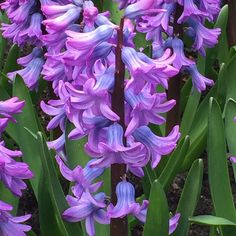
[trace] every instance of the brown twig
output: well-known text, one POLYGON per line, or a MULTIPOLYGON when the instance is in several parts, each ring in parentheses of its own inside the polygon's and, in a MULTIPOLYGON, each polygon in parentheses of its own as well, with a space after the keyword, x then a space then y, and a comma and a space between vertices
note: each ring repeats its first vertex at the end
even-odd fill
MULTIPOLYGON (((179 124, 180 118, 180 102, 181 82, 181 74, 179 74, 174 77, 170 79, 168 85, 168 89, 167 96, 169 100, 172 99, 176 100, 176 104, 174 108, 170 111, 167 114, 166 129, 166 133, 169 133, 176 124, 179 124)), ((183 28, 182 24, 178 24, 177 21, 182 13, 183 9, 183 7, 179 5, 177 5, 175 14, 174 19, 174 25, 173 27, 174 31, 174 35, 180 38, 184 37, 183 36, 183 28)))
MULTIPOLYGON (((117 32, 117 36, 116 59, 116 64, 115 81, 114 90, 112 96, 112 109, 120 118, 119 124, 123 127, 123 130, 125 130, 124 113, 124 84, 125 70, 125 66, 122 61, 121 57, 123 42, 123 34, 124 18, 121 19, 119 30, 118 28, 117 32)), ((123 164, 113 164, 111 167, 111 201, 114 206, 117 201, 115 190, 116 190, 116 185, 121 181, 121 177, 125 175, 126 171, 126 166, 123 164)), ((110 236, 128 236, 128 229, 127 218, 125 217, 123 218, 111 219, 110 230, 110 236)), ((124 145, 126 140, 124 138, 124 145)))

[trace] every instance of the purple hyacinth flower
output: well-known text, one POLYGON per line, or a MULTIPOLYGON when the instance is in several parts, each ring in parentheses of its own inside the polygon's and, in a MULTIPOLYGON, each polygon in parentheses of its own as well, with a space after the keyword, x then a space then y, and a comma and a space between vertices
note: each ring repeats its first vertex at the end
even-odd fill
POLYGON ((214 47, 214 45, 218 43, 218 38, 221 32, 221 29, 219 28, 213 29, 209 29, 207 28, 203 25, 198 17, 193 17, 189 19, 187 23, 188 23, 190 27, 187 32, 193 39, 194 37, 194 42, 193 47, 195 50, 199 50, 201 54, 205 56, 205 48, 209 48, 214 47))
POLYGON ((158 113, 163 113, 167 112, 173 108, 176 103, 175 100, 166 101, 166 93, 156 93, 151 96, 151 90, 150 86, 145 86, 140 93, 136 94, 130 89, 125 91, 125 98, 127 102, 127 106, 126 106, 128 113, 128 123, 125 135, 126 136, 130 135, 135 129, 141 126, 146 125, 150 123, 161 125, 165 122, 165 118, 159 115, 158 113), (128 104, 130 105, 132 109, 129 109, 128 104))
POLYGON ((152 8, 152 7, 155 3, 155 0, 140 0, 128 6, 125 10, 125 11, 124 15, 129 18, 132 19, 134 19, 146 13, 144 12, 146 11, 152 8))
POLYGON ((151 158, 151 167, 154 168, 157 166, 160 161, 162 156, 165 155, 170 154, 175 148, 177 144, 176 144, 180 136, 179 130, 179 126, 175 126, 168 136, 166 137, 161 137, 157 136, 146 126, 142 126, 134 131, 133 135, 137 141, 141 142, 142 143, 147 147, 150 152, 151 158))
POLYGON ((122 50, 122 59, 129 71, 134 80, 130 80, 129 84, 130 84, 138 80, 141 88, 144 84, 144 81, 157 85, 160 84, 166 88, 168 87, 168 80, 171 76, 172 77, 178 73, 178 70, 170 65, 169 64, 173 62, 174 58, 173 55, 171 58, 171 56, 167 58, 167 54, 161 58, 155 60, 151 59, 145 55, 146 54, 136 52, 135 49, 128 47, 123 47, 122 50))
POLYGON ((14 22, 19 24, 20 23, 26 22, 30 14, 33 9, 32 9, 36 4, 35 0, 29 0, 26 2, 24 2, 18 6, 18 8, 13 11, 12 12, 8 14, 8 17, 14 22))
POLYGON ((102 181, 93 184, 93 181, 98 177, 104 172, 104 168, 91 168, 90 165, 93 161, 93 160, 89 161, 85 167, 83 168, 79 165, 72 170, 69 169, 64 163, 58 155, 56 158, 58 165, 59 165, 61 174, 63 175, 65 179, 69 180, 71 182, 75 182, 75 186, 72 187, 72 191, 74 195, 78 198, 82 197, 83 192, 87 191, 87 190, 92 193, 97 191, 100 186, 102 185, 102 181))
POLYGON ((172 12, 175 10, 175 4, 173 3, 164 3, 161 8, 165 10, 162 12, 156 11, 158 12, 150 12, 150 14, 147 14, 147 13, 143 16, 140 17, 137 22, 137 29, 138 31, 143 33, 147 33, 146 38, 148 40, 154 39, 152 40, 155 41, 157 40, 157 36, 156 33, 158 32, 158 28, 160 30, 165 30, 163 31, 169 32, 169 23, 172 12))
POLYGON ((85 33, 79 33, 72 31, 67 30, 66 33, 69 36, 67 41, 67 45, 70 46, 75 49, 82 50, 87 50, 93 47, 94 47, 100 43, 106 41, 112 37, 114 31, 117 26, 111 25, 103 25, 97 28, 93 31, 85 33))
POLYGON ((125 163, 130 171, 139 176, 143 176, 142 168, 146 165, 149 160, 146 148, 139 142, 135 142, 131 139, 127 140, 127 146, 124 146, 123 141, 123 133, 124 135, 123 128, 119 124, 115 123, 107 128, 101 129, 96 129, 90 132, 88 138, 88 142, 85 146, 85 150, 92 157, 99 158, 89 165, 92 167, 108 167, 112 164, 117 163, 125 163), (137 170, 134 169, 137 168, 137 170))
POLYGON ((70 222, 76 222, 80 221, 85 220, 85 224, 86 230, 89 236, 95 236, 95 221, 101 224, 109 224, 110 220, 103 208, 106 207, 105 201, 105 197, 106 197, 104 193, 100 193, 96 194, 93 198, 88 192, 85 192, 80 199, 75 198, 69 195, 66 197, 67 201, 70 206, 70 208, 65 211, 62 215, 64 219, 70 222))
POLYGON ((16 122, 16 121, 13 116, 14 114, 18 114, 18 113, 22 112, 22 107, 23 109, 25 101, 20 101, 17 97, 13 97, 9 99, 4 101, 0 101, 0 116, 7 118, 14 122, 16 122))
MULTIPOLYGON (((69 26, 79 19, 82 9, 81 7, 76 7, 75 5, 71 4, 63 6, 54 6, 55 11, 55 18, 50 18, 43 21, 43 23, 46 27, 46 30, 51 33, 55 33, 59 31, 65 30, 69 26), (60 10, 64 9, 62 10, 67 10, 65 13, 61 14, 60 10), (57 9, 58 9, 58 13, 56 14, 57 9)), ((52 8, 53 6, 42 7, 42 9, 47 16, 49 12, 52 13, 52 8)))
POLYGON ((122 180, 124 181, 118 183, 116 187, 117 204, 114 206, 111 204, 108 206, 107 213, 110 218, 121 218, 131 214, 138 218, 142 218, 140 215, 143 213, 140 211, 145 211, 146 208, 147 210, 148 202, 149 201, 145 200, 143 202, 141 207, 139 203, 136 203, 135 198, 135 190, 132 184, 130 183, 125 180, 122 180))
POLYGON ((8 124, 9 119, 7 118, 0 118, 0 133, 4 132, 8 124))
POLYGON ((21 162, 16 162, 13 158, 22 156, 22 153, 19 151, 13 151, 5 147, 5 145, 3 141, 1 141, 0 144, 0 179, 9 190, 14 194, 18 196, 22 196, 22 190, 27 188, 27 186, 24 182, 23 179, 28 179, 33 177, 33 173, 29 170, 29 166, 25 163, 21 162))
POLYGON ((0 232, 1 236, 11 236, 15 235, 20 236, 26 236, 26 233, 24 232, 27 232, 31 230, 31 226, 22 224, 20 224, 28 220, 31 216, 30 214, 22 216, 17 216, 19 217, 12 216, 9 212, 13 210, 13 207, 10 205, 2 201, 0 201, 0 232))
POLYGON ((181 214, 180 213, 176 213, 173 217, 170 218, 169 223, 169 234, 172 234, 176 229, 178 225, 180 217, 181 217, 181 214))
POLYGON ((29 27, 19 33, 19 37, 20 36, 24 38, 28 37, 32 43, 33 44, 37 44, 38 38, 39 40, 42 35, 41 25, 43 18, 43 16, 39 13, 35 13, 31 16, 30 23, 29 27))
POLYGON ((39 77, 43 67, 44 61, 42 58, 33 58, 31 62, 27 64, 27 66, 23 69, 17 71, 11 72, 7 74, 10 79, 14 79, 18 73, 21 77, 22 77, 25 83, 30 90, 37 88, 38 84, 39 77))
POLYGON ((26 66, 34 59, 42 56, 43 54, 43 52, 41 48, 35 47, 30 54, 27 55, 23 57, 17 59, 17 62, 19 65, 26 66))
POLYGON ((114 0, 119 3, 119 8, 120 10, 126 8, 128 5, 136 2, 136 0, 114 0))
POLYGON ((187 66, 195 64, 195 62, 187 58, 184 53, 184 45, 182 40, 176 37, 172 39, 170 37, 166 42, 166 46, 168 47, 172 47, 173 51, 176 56, 173 62, 173 66, 178 69, 180 70, 182 67, 183 66, 187 66))
POLYGON ((196 66, 197 65, 191 65, 186 68, 186 70, 190 73, 192 80, 192 81, 194 88, 195 88, 200 92, 205 90, 207 85, 209 86, 213 86, 214 85, 214 81, 207 78, 200 74, 196 66))
POLYGON ((83 5, 83 19, 85 23, 85 25, 91 28, 92 27, 93 27, 95 22, 98 15, 98 10, 94 5, 92 1, 85 1, 83 5))
POLYGON ((179 25, 180 24, 184 22, 189 18, 194 15, 197 16, 203 17, 207 17, 209 14, 206 12, 204 12, 200 10, 199 9, 195 4, 193 0, 183 0, 183 5, 184 9, 182 13, 182 14, 178 20, 179 25))
POLYGON ((110 96, 107 89, 113 86, 114 80, 112 76, 112 78, 108 76, 106 77, 101 77, 100 80, 96 81, 93 79, 88 79, 85 83, 83 87, 83 90, 77 90, 71 85, 72 84, 66 83, 67 88, 71 95, 71 106, 77 110, 85 110, 89 109, 94 110, 95 114, 102 115, 108 119, 113 120, 111 121, 116 121, 120 119, 118 115, 111 110, 111 101, 110 96))
POLYGON ((65 132, 63 129, 63 133, 56 139, 52 141, 47 142, 47 144, 49 149, 53 149, 55 150, 58 155, 59 153, 62 157, 66 156, 64 154, 64 148, 66 137, 65 139, 66 135, 65 137, 65 132))
POLYGON ((233 163, 236 164, 236 157, 233 156, 228 159, 233 163))

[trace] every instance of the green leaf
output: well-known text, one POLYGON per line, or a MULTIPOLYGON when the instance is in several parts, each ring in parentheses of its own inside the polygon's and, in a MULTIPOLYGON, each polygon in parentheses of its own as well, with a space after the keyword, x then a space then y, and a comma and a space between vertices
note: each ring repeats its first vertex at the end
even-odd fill
POLYGON ((114 23, 119 25, 120 23, 120 21, 123 15, 123 11, 119 10, 118 7, 118 3, 115 2, 110 0, 103 0, 103 11, 109 11, 111 15, 111 18, 114 23))
MULTIPOLYGON (((224 127, 221 110, 218 104, 215 99, 211 98, 209 104, 208 139, 208 163, 209 181, 214 210, 216 216, 225 218, 232 221, 236 221, 236 214, 232 194, 230 183, 227 163, 226 152, 226 147, 224 127)), ((232 232, 226 228, 221 228, 224 233, 223 235, 231 236, 236 235, 236 230, 231 230, 232 232)))
POLYGON ((191 217, 190 216, 189 221, 197 224, 210 225, 220 226, 227 225, 236 226, 236 223, 233 222, 221 217, 217 217, 212 215, 201 215, 197 216, 191 217))
MULTIPOLYGON (((19 67, 17 63, 17 59, 19 58, 20 52, 19 48, 15 43, 10 49, 8 54, 6 60, 2 73, 5 75, 7 75, 8 72, 11 72, 16 70, 20 68, 19 67)), ((9 94, 11 94, 11 84, 9 82, 7 77, 5 76, 1 76, 0 85, 1 86, 2 86, 6 89, 9 94)))
POLYGON ((33 106, 29 92, 22 79, 18 75, 14 81, 13 88, 13 96, 17 96, 21 100, 25 100, 25 104, 23 110, 23 112, 15 116, 17 123, 15 124, 10 123, 6 130, 9 134, 19 145, 20 149, 23 153, 23 160, 30 166, 30 170, 34 172, 34 177, 30 181, 34 191, 36 198, 38 194, 38 188, 41 170, 41 165, 40 156, 37 148, 38 144, 36 140, 32 138, 31 134, 28 133, 25 127, 35 133, 39 130, 37 125, 36 114, 35 110, 33 106))
MULTIPOLYGON (((236 115, 236 101, 232 100, 234 99, 229 99, 226 105, 225 118, 225 126, 226 138, 230 154, 234 156, 236 156, 236 147, 235 143, 236 131, 236 124, 234 120, 234 118, 236 115)), ((234 163, 232 163, 234 173, 234 177, 236 181, 236 164, 234 163)))
MULTIPOLYGON (((74 235, 82 235, 82 233, 80 225, 76 223, 70 223, 63 221, 61 217, 61 213, 69 207, 65 199, 65 197, 56 172, 52 157, 48 149, 45 141, 41 132, 37 132, 37 136, 40 147, 40 155, 43 166, 44 173, 40 188, 40 192, 41 192, 40 196, 43 197, 43 192, 47 193, 48 197, 43 200, 48 202, 48 207, 51 205, 53 206, 49 209, 54 210, 53 214, 56 219, 58 230, 61 234, 52 234, 47 232, 47 227, 45 227, 45 230, 42 235, 50 236, 53 235, 60 235, 64 236, 69 235, 67 236, 74 235), (44 183, 46 183, 47 188, 44 187, 44 183)), ((46 217, 44 214, 41 218, 46 217)), ((55 226, 52 228, 56 228, 55 226)))
POLYGON ((68 159, 68 163, 70 168, 74 168, 78 165, 80 165, 83 167, 85 166, 90 159, 88 155, 86 154, 84 150, 84 146, 87 141, 86 137, 79 140, 70 140, 68 137, 69 132, 74 129, 74 126, 68 121, 67 120, 66 129, 66 144, 65 142, 66 154, 68 159))
POLYGON ((10 213, 16 214, 18 209, 19 198, 12 194, 12 192, 5 187, 1 181, 0 186, 0 191, 1 195, 0 199, 5 202, 13 206, 13 211, 10 213))
POLYGON ((215 96, 217 89, 217 83, 208 93, 207 95, 202 101, 198 108, 194 119, 189 133, 190 141, 190 145, 189 150, 185 158, 181 167, 182 171, 183 170, 189 169, 195 159, 197 159, 201 153, 205 150, 207 138, 208 112, 209 105, 209 101, 210 97, 215 96))
POLYGON ((226 83, 227 87, 227 91, 226 100, 227 100, 231 98, 235 100, 236 100, 236 82, 235 78, 236 72, 236 52, 234 52, 234 56, 230 59, 227 65, 226 70, 224 75, 228 75, 226 76, 228 77, 224 77, 224 81, 226 82, 226 78, 227 78, 227 83, 226 83))
POLYGON ((180 164, 181 164, 188 150, 190 141, 189 138, 189 136, 186 136, 185 138, 181 140, 177 147, 172 154, 171 154, 167 163, 158 180, 162 185, 165 190, 167 190, 170 184, 171 183, 178 172, 180 164))
POLYGON ((151 168, 150 164, 148 164, 143 168, 144 170, 144 177, 142 179, 142 184, 144 193, 147 199, 148 198, 149 198, 150 191, 153 183, 157 178, 155 171, 151 168))
POLYGON ((27 236, 37 236, 35 232, 34 234, 34 231, 30 230, 32 231, 27 232, 27 236))
POLYGON ((144 227, 144 231, 143 236, 168 236, 169 226, 169 214, 168 205, 164 190, 163 189, 161 185, 158 181, 159 180, 155 180, 152 186, 150 194, 149 203, 146 222, 144 227))
POLYGON ((184 187, 180 198, 176 212, 180 213, 181 215, 178 227, 174 233, 173 232, 173 236, 187 236, 190 224, 189 223, 188 218, 192 216, 194 212, 197 205, 197 204, 201 190, 202 181, 203 173, 203 163, 201 159, 197 160, 193 163, 191 168, 186 179, 184 187))

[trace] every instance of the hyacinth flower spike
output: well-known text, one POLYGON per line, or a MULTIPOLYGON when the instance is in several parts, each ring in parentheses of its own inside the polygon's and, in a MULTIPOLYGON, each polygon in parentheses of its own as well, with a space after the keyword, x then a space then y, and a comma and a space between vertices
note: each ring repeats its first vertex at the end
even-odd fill
POLYGON ((15 235, 20 236, 26 236, 26 233, 24 232, 27 232, 31 230, 31 226, 22 224, 24 222, 28 220, 31 216, 30 214, 22 216, 17 216, 19 217, 12 216, 9 212, 13 210, 13 207, 10 205, 2 201, 0 201, 0 235, 3 236, 11 236, 15 235))

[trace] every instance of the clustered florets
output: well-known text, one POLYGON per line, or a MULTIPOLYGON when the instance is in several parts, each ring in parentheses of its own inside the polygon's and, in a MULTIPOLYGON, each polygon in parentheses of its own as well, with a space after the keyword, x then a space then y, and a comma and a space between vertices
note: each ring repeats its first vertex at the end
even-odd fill
MULTIPOLYGON (((204 20, 213 21, 216 17, 220 9, 218 0, 202 0, 198 1, 188 0, 179 1, 151 0, 116 0, 119 4, 119 8, 124 10, 123 43, 119 46, 117 36, 120 28, 109 19, 109 12, 100 13, 91 0, 64 0, 60 1, 40 0, 40 4, 34 0, 8 0, 0 5, 5 11, 13 24, 2 24, 3 36, 11 39, 20 46, 29 43, 36 47, 28 56, 18 59, 18 63, 26 68, 7 74, 12 80, 18 72, 31 90, 37 88, 40 73, 45 80, 52 82, 52 86, 58 99, 49 100, 47 104, 42 101, 41 106, 44 112, 53 117, 47 126, 49 130, 59 127, 62 133, 59 138, 48 143, 49 147, 55 149, 57 153, 56 158, 62 174, 66 179, 74 183, 72 190, 73 196, 68 195, 67 200, 71 207, 63 213, 63 217, 70 222, 85 220, 88 235, 95 235, 94 221, 104 224, 108 224, 111 218, 123 217, 131 213, 141 221, 145 223, 148 201, 144 200, 141 206, 135 202, 135 193, 133 185, 124 179, 117 185, 116 192, 118 201, 116 205, 106 204, 106 197, 104 193, 96 193, 103 183, 93 181, 103 173, 105 168, 109 168, 113 163, 126 164, 127 170, 140 177, 144 176, 143 168, 150 160, 152 169, 156 167, 164 155, 168 155, 173 151, 180 136, 179 127, 175 126, 167 137, 156 136, 148 126, 150 123, 160 125, 165 123, 165 118, 159 114, 169 112, 175 104, 174 100, 168 101, 164 92, 157 92, 158 85, 168 90, 168 80, 182 71, 186 71, 191 75, 193 87, 200 92, 206 89, 206 85, 213 85, 213 81, 201 75, 197 70, 196 62, 186 57, 184 51, 184 43, 174 30, 176 8, 182 7, 182 13, 176 23, 184 24, 184 31, 193 41, 192 48, 204 55, 206 47, 212 47, 216 44, 221 29, 207 29, 204 25, 204 20), (69 120, 75 127, 69 134, 70 139, 80 139, 87 136, 88 140, 85 146, 85 150, 92 159, 84 168, 78 166, 71 171, 66 164, 67 158, 64 146, 66 135, 66 124, 69 120), (125 131, 120 122, 120 117, 112 110, 112 99, 115 81, 116 61, 116 47, 121 47, 121 59, 125 66, 127 73, 124 84, 125 124, 125 131), (141 48, 137 50, 133 40, 137 31, 146 34, 146 39, 152 43, 152 55, 147 56, 141 48)), ((178 213, 174 218, 170 219, 170 234, 175 230, 179 217, 178 213)))

